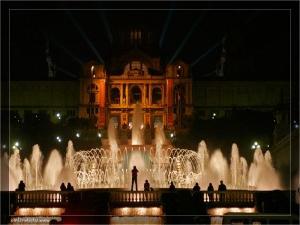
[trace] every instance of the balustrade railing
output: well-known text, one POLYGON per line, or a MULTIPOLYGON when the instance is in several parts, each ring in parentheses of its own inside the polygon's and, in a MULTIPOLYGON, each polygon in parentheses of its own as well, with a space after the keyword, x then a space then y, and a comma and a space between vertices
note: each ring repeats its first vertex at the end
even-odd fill
POLYGON ((224 192, 216 191, 211 192, 207 191, 202 191, 203 195, 203 198, 204 202, 211 203, 221 203, 219 202, 228 203, 253 203, 255 200, 254 193, 253 191, 241 190, 229 190, 224 192))
POLYGON ((16 203, 19 204, 59 204, 66 203, 68 200, 71 193, 70 192, 52 191, 27 191, 23 192, 16 192, 16 203))
MULTIPOLYGON (((16 205, 33 204, 37 205, 42 204, 56 205, 69 203, 74 200, 79 201, 85 201, 81 191, 70 192, 52 191, 27 191, 23 192, 16 192, 16 205)), ((200 194, 201 198, 203 198, 203 202, 208 204, 213 203, 217 204, 220 203, 230 203, 234 204, 253 203, 255 202, 255 192, 251 191, 241 190, 229 190, 224 192, 214 191, 215 192, 201 191, 200 194)), ((169 192, 166 190, 160 190, 144 192, 145 191, 135 191, 115 190, 115 189, 110 191, 110 203, 160 203, 162 193, 169 192)), ((94 191, 95 198, 97 198, 97 193, 101 193, 101 191, 94 191)))
POLYGON ((133 191, 135 192, 129 191, 116 191, 111 193, 111 202, 115 202, 120 203, 120 202, 124 203, 126 202, 130 203, 147 202, 160 202, 161 192, 159 191, 146 191, 148 192, 142 191, 133 191))

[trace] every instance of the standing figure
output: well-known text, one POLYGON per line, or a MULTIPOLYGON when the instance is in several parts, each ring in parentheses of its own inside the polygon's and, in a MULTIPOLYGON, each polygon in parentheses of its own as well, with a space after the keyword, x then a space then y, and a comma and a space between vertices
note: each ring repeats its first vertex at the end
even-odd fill
POLYGON ((146 181, 145 179, 144 187, 144 191, 150 191, 150 184, 147 179, 146 181))
POLYGON ((169 191, 175 191, 175 186, 172 181, 169 187, 169 191))
POLYGON ((135 182, 136 190, 137 191, 138 191, 137 180, 137 175, 139 171, 137 170, 136 166, 133 166, 132 173, 132 180, 131 191, 133 191, 133 186, 135 182))
MULTIPOLYGON (((25 184, 22 179, 19 184, 17 189, 15 190, 17 191, 24 192, 25 190, 25 184)), ((20 200, 23 201, 23 194, 20 194, 20 200)))
POLYGON ((66 190, 69 191, 74 191, 74 187, 69 183, 68 182, 66 190))
MULTIPOLYGON (((67 190, 66 185, 65 187, 64 181, 60 186, 60 190, 63 192, 67 190)), ((66 202, 66 198, 67 200, 66 196, 67 194, 66 193, 62 193, 61 195, 62 197, 62 201, 65 202, 66 202)))
POLYGON ((193 188, 193 192, 200 192, 200 188, 201 189, 198 183, 197 182, 193 188))
POLYGON ((147 179, 146 181, 145 179, 144 188, 145 193, 146 191, 145 196, 146 201, 148 198, 148 193, 146 193, 150 191, 150 184, 147 179))
POLYGON ((66 187, 64 183, 63 182, 60 186, 60 190, 62 191, 66 191, 67 188, 66 187))
POLYGON ((214 197, 213 196, 214 188, 212 184, 213 183, 209 183, 209 185, 207 189, 208 193, 209 201, 212 202, 213 202, 214 197))
POLYGON ((16 190, 21 191, 25 191, 25 182, 24 184, 23 180, 21 180, 18 186, 18 189, 16 190))
POLYGON ((218 188, 218 191, 222 192, 220 194, 220 201, 224 201, 225 199, 225 193, 224 193, 227 189, 225 184, 224 184, 222 180, 221 179, 220 184, 218 188))

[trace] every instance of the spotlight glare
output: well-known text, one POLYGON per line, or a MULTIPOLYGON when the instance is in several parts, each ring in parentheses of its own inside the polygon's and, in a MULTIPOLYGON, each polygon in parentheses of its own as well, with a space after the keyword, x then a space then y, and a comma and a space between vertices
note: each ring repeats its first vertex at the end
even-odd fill
POLYGON ((16 141, 14 145, 17 147, 19 147, 19 142, 17 140, 17 143, 16 141))
POLYGON ((97 134, 100 139, 102 137, 101 133, 99 133, 97 134))
POLYGON ((76 137, 79 138, 80 136, 80 134, 78 133, 76 133, 76 137))

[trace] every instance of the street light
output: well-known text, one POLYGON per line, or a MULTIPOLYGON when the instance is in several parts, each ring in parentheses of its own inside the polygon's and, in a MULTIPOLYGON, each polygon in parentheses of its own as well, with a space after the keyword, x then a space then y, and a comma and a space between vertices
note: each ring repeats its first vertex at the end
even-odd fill
POLYGON ((60 113, 56 113, 56 117, 60 120, 61 118, 61 114, 60 113))
POLYGON ((63 140, 59 137, 61 136, 57 136, 56 138, 59 143, 63 140))
POLYGON ((257 141, 255 141, 251 148, 254 149, 261 148, 261 147, 257 141))

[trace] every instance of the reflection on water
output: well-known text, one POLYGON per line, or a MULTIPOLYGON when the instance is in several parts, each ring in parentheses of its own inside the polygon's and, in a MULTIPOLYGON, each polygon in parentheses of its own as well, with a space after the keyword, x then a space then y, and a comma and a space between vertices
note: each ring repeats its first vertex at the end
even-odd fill
POLYGON ((223 221, 223 215, 227 213, 253 213, 256 211, 255 208, 249 208, 251 207, 245 208, 241 208, 235 207, 227 208, 223 207, 225 208, 212 208, 207 210, 209 215, 211 215, 211 225, 222 225, 223 221))
POLYGON ((207 210, 209 215, 216 216, 222 216, 227 213, 254 213, 256 211, 255 208, 249 208, 251 207, 245 208, 232 207, 228 208, 224 207, 225 208, 212 208, 207 210))
POLYGON ((163 220, 162 217, 154 217, 144 216, 136 217, 132 217, 128 216, 130 217, 112 217, 110 223, 111 224, 127 224, 125 225, 132 224, 139 224, 143 225, 148 224, 155 224, 160 225, 158 224, 163 224, 163 220))
POLYGON ((112 211, 112 215, 121 216, 161 216, 162 214, 162 209, 159 207, 121 207, 119 208, 114 208, 112 211))
POLYGON ((122 207, 118 208, 114 208, 112 211, 112 215, 116 215, 111 218, 110 223, 111 224, 163 224, 163 220, 162 215, 163 215, 162 208, 158 207, 122 207))
POLYGON ((18 216, 57 216, 62 215, 65 211, 65 209, 63 208, 20 208, 16 210, 15 215, 18 216))

